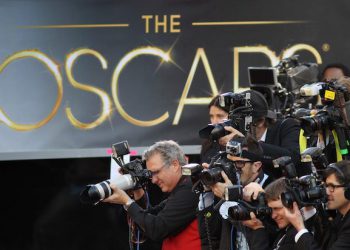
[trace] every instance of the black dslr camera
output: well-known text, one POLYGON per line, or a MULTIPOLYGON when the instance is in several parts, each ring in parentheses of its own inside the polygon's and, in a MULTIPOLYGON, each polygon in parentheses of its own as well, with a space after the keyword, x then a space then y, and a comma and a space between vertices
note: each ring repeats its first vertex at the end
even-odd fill
POLYGON ((250 100, 250 93, 238 93, 226 92, 228 93, 221 94, 219 98, 219 102, 221 107, 229 107, 229 114, 228 119, 221 123, 215 124, 209 124, 204 128, 199 131, 199 136, 204 139, 209 139, 215 141, 229 133, 223 128, 226 126, 230 126, 242 132, 250 130, 250 125, 252 122, 252 113, 253 109, 250 100))
POLYGON ((270 207, 267 206, 267 203, 265 197, 265 193, 261 192, 258 195, 257 199, 255 200, 250 203, 248 203, 242 200, 239 200, 238 204, 229 208, 228 210, 228 214, 230 219, 236 221, 247 220, 251 219, 250 212, 253 212, 256 216, 256 217, 260 219, 264 219, 267 216, 271 215, 272 211, 270 207))
POLYGON ((350 120, 348 116, 350 113, 350 94, 345 86, 343 86, 335 81, 329 81, 327 82, 318 82, 310 84, 305 85, 301 88, 301 92, 305 96, 314 96, 318 95, 321 97, 322 103, 325 107, 321 110, 317 110, 317 114, 313 116, 307 115, 299 118, 301 122, 301 126, 307 136, 312 135, 315 131, 328 129, 330 130, 335 129, 338 127, 350 127, 350 120))
POLYGON ((209 186, 213 185, 218 182, 222 182, 223 180, 221 173, 223 170, 233 184, 238 184, 240 180, 239 172, 237 170, 233 162, 227 159, 227 154, 235 155, 239 155, 242 151, 240 143, 235 141, 229 141, 226 146, 226 151, 220 151, 217 155, 212 158, 210 163, 208 169, 203 169, 202 165, 196 164, 189 164, 182 167, 182 175, 190 175, 193 185, 193 191, 196 193, 200 193, 204 191, 204 186, 209 186))
POLYGON ((123 156, 130 153, 129 146, 127 141, 123 141, 112 145, 113 154, 112 157, 116 162, 120 166, 122 175, 117 176, 117 178, 106 180, 102 182, 92 185, 88 185, 84 188, 80 194, 80 199, 82 203, 92 204, 96 205, 102 200, 112 195, 112 190, 109 184, 115 184, 119 189, 126 190, 135 189, 147 186, 151 177, 151 173, 145 168, 145 164, 141 159, 136 159, 128 163, 124 163, 123 156))
POLYGON ((306 175, 299 178, 296 173, 295 167, 291 160, 290 156, 284 156, 277 159, 273 160, 275 166, 279 166, 281 168, 284 175, 287 186, 287 191, 281 194, 281 200, 284 206, 288 208, 292 208, 293 202, 297 202, 299 207, 312 206, 318 206, 326 202, 327 198, 326 190, 322 184, 322 182, 314 172, 309 175, 306 175))

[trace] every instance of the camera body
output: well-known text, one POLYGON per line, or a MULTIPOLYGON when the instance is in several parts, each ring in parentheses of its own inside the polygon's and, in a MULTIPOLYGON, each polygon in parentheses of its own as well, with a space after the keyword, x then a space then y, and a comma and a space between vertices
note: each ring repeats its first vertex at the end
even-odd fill
POLYGON ((133 160, 128 163, 124 163, 122 157, 130 153, 129 146, 127 141, 123 141, 112 145, 112 149, 113 153, 112 157, 120 167, 121 175, 119 175, 115 178, 103 181, 99 183, 95 184, 88 185, 81 191, 80 195, 80 199, 82 203, 92 204, 96 205, 102 200, 112 195, 112 189, 110 188, 110 184, 114 184, 120 189, 125 190, 136 189, 141 188, 147 186, 151 177, 151 173, 145 168, 145 164, 142 160, 138 159, 133 160))
POLYGON ((228 93, 221 94, 219 98, 219 102, 221 107, 229 107, 229 114, 228 119, 221 123, 215 124, 209 124, 204 128, 199 131, 199 135, 201 138, 208 139, 215 141, 230 133, 223 128, 226 126, 230 126, 242 132, 248 131, 252 122, 252 113, 253 109, 250 100, 250 93, 238 93, 226 92, 228 93))
POLYGON ((221 173, 221 171, 224 171, 225 173, 233 183, 237 183, 239 180, 237 180, 237 171, 235 167, 233 162, 228 159, 227 158, 227 153, 223 151, 224 152, 219 152, 219 154, 215 157, 213 157, 209 165, 208 169, 204 169, 200 174, 199 178, 204 185, 207 186, 211 186, 218 182, 222 182, 223 180, 221 173))
POLYGON ((327 196, 325 188, 321 184, 319 180, 313 175, 309 175, 296 179, 286 179, 287 185, 287 191, 281 194, 281 199, 284 206, 288 208, 293 208, 293 202, 297 202, 299 207, 312 206, 318 206, 325 203, 327 200, 327 196))
POLYGON ((322 130, 331 130, 335 129, 339 127, 343 127, 343 124, 348 127, 350 126, 350 122, 349 118, 350 112, 350 95, 346 88, 335 81, 330 81, 326 82, 320 82, 304 85, 301 89, 301 93, 307 96, 314 95, 320 95, 324 108, 318 111, 315 115, 311 115, 300 117, 299 119, 301 122, 301 126, 306 136, 310 136, 317 131, 322 130))
POLYGON ((263 94, 267 100, 269 108, 276 112, 279 117, 283 117, 289 115, 294 108, 300 96, 300 87, 307 83, 316 82, 318 77, 318 65, 315 63, 300 63, 298 59, 298 55, 294 55, 280 61, 279 64, 273 67, 248 67, 248 71, 250 84, 250 88, 263 94))
POLYGON ((267 216, 271 216, 272 212, 271 208, 267 206, 267 203, 265 197, 265 193, 261 192, 258 195, 257 199, 253 201, 250 203, 248 203, 242 200, 239 201, 238 204, 229 208, 228 213, 230 219, 236 221, 246 220, 250 220, 251 219, 250 212, 253 212, 256 216, 256 217, 260 219, 264 219, 267 216))
POLYGON ((211 159, 211 161, 207 169, 203 169, 202 165, 191 163, 193 164, 188 164, 182 167, 182 174, 185 175, 190 176, 193 184, 193 191, 196 193, 200 193, 204 191, 204 186, 209 186, 213 185, 218 182, 222 182, 223 180, 221 173, 223 170, 229 178, 233 184, 240 184, 240 175, 234 164, 231 160, 227 159, 227 154, 234 155, 240 155, 242 152, 242 148, 240 143, 235 141, 229 141, 226 146, 226 151, 221 151, 211 159))
POLYGON ((284 156, 273 160, 274 166, 280 167, 285 178, 287 191, 281 194, 281 200, 284 206, 288 208, 292 208, 293 202, 297 202, 299 207, 310 206, 317 206, 322 204, 326 202, 327 198, 326 191, 322 184, 322 181, 318 177, 317 173, 313 171, 311 174, 300 177, 297 176, 297 172, 294 165, 289 156, 284 156))

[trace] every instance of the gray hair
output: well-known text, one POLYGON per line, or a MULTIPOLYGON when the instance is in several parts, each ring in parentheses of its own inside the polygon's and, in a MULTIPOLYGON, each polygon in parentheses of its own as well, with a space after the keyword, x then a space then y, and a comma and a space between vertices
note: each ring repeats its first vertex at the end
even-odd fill
POLYGON ((178 160, 180 166, 186 165, 187 163, 184 152, 176 142, 172 140, 163 140, 165 141, 161 141, 157 142, 148 148, 143 154, 143 158, 146 162, 149 158, 156 154, 160 154, 161 157, 164 163, 167 167, 171 165, 173 160, 178 160))

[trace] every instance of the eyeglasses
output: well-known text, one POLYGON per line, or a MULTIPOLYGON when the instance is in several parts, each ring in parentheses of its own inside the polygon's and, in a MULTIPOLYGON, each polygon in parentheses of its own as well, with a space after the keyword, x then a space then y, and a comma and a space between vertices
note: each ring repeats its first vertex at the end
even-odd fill
POLYGON ((327 187, 330 192, 334 192, 336 188, 343 187, 345 186, 343 185, 337 185, 330 183, 329 184, 325 183, 324 185, 327 190, 327 187))
POLYGON ((151 174, 151 177, 156 177, 161 171, 165 166, 164 164, 161 168, 155 171, 150 171, 149 169, 149 173, 151 174))
POLYGON ((233 162, 237 168, 243 168, 244 167, 246 163, 250 163, 253 161, 238 160, 234 161, 233 162))

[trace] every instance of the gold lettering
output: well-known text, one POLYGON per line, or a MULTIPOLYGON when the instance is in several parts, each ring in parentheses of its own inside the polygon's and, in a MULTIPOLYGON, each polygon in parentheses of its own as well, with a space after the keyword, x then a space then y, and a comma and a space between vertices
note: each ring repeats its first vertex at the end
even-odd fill
POLYGON ((268 47, 264 46, 246 46, 242 47, 235 47, 234 50, 234 67, 233 72, 234 70, 234 75, 233 92, 240 92, 245 90, 248 88, 241 88, 239 85, 239 53, 261 53, 265 55, 270 59, 271 65, 275 65, 279 62, 279 58, 276 56, 275 52, 271 51, 268 47))
POLYGON ((305 44, 297 44, 285 50, 281 53, 281 55, 280 59, 286 58, 291 56, 296 52, 301 50, 305 50, 311 52, 311 54, 313 54, 318 64, 322 64, 322 60, 321 56, 317 50, 313 47, 311 45, 305 44))
POLYGON ((76 119, 73 114, 70 107, 66 107, 65 111, 69 121, 71 122, 71 124, 77 128, 84 129, 91 129, 96 127, 101 124, 110 116, 112 108, 112 102, 107 93, 99 88, 79 83, 74 79, 72 71, 75 62, 80 56, 85 55, 91 55, 95 57, 99 60, 101 64, 103 69, 106 70, 107 68, 107 62, 103 56, 95 50, 87 49, 79 49, 67 55, 65 66, 67 77, 72 86, 78 89, 89 92, 94 93, 100 97, 102 104, 102 108, 101 113, 98 118, 94 121, 90 123, 84 123, 76 119))
POLYGON ((118 88, 118 82, 120 75, 122 71, 130 61, 141 55, 151 55, 159 57, 163 60, 167 62, 171 59, 168 54, 162 50, 158 48, 154 47, 145 47, 137 49, 130 52, 123 57, 118 64, 113 72, 111 88, 114 102, 118 111, 124 119, 133 124, 139 126, 147 127, 156 125, 161 123, 170 117, 168 112, 164 113, 161 117, 148 121, 142 121, 134 118, 129 115, 124 109, 119 101, 118 96, 119 93, 118 88))
POLYGON ((181 17, 181 15, 171 15, 170 18, 170 32, 173 33, 180 33, 181 31, 180 26, 180 22, 178 21, 181 17))
POLYGON ((153 17, 152 15, 142 15, 142 19, 146 20, 145 21, 145 33, 149 33, 150 20, 154 18, 153 17))
POLYGON ((163 33, 167 33, 167 15, 163 15, 163 19, 162 23, 159 19, 159 17, 157 14, 155 17, 155 33, 158 33, 159 29, 159 27, 163 27, 163 33))
POLYGON ((279 56, 276 56, 276 53, 272 51, 266 46, 257 46, 235 47, 234 50, 234 81, 233 86, 234 92, 239 92, 244 90, 247 88, 241 88, 239 85, 239 53, 261 53, 267 56, 271 62, 271 66, 276 66, 281 59, 287 58, 291 56, 296 52, 301 50, 305 50, 310 52, 315 57, 317 64, 322 64, 322 59, 320 54, 315 48, 310 45, 306 44, 297 44, 285 50, 283 50, 279 56))
POLYGON ((26 51, 21 51, 14 54, 6 59, 0 66, 0 73, 12 62, 16 60, 27 58, 33 58, 39 61, 45 65, 50 72, 55 78, 57 85, 58 89, 57 94, 57 98, 53 108, 48 116, 42 120, 34 124, 19 124, 11 120, 7 114, 0 108, 0 121, 4 122, 6 125, 15 130, 22 131, 27 131, 36 129, 41 127, 46 124, 54 117, 58 110, 62 100, 63 95, 63 91, 62 78, 60 73, 58 64, 52 60, 45 54, 37 50, 24 50, 26 51))
POLYGON ((198 48, 191 68, 184 89, 174 118, 173 125, 178 125, 183 109, 185 104, 188 105, 198 105, 209 104, 213 97, 218 94, 218 91, 217 86, 212 73, 207 57, 203 48, 198 48), (208 78, 212 93, 212 97, 192 98, 187 98, 189 90, 193 80, 200 58, 203 62, 204 67, 208 78))

